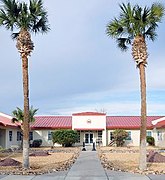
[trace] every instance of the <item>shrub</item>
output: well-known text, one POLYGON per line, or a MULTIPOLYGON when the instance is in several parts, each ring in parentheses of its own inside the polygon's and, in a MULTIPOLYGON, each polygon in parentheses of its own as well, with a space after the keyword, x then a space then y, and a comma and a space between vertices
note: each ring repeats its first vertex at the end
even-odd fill
POLYGON ((150 136, 147 136, 146 139, 147 143, 152 146, 155 146, 155 141, 154 137, 150 136))
POLYGON ((52 134, 52 140, 53 144, 57 143, 62 145, 62 146, 66 147, 73 146, 71 145, 75 143, 78 142, 78 135, 76 131, 72 130, 56 130, 58 131, 54 131, 52 134))
POLYGON ((118 148, 118 146, 123 146, 124 143, 126 138, 128 137, 128 132, 124 131, 126 130, 120 129, 116 129, 113 133, 113 135, 115 142, 118 148))
POLYGON ((32 147, 40 147, 42 143, 42 140, 40 139, 35 139, 37 140, 33 140, 32 147))

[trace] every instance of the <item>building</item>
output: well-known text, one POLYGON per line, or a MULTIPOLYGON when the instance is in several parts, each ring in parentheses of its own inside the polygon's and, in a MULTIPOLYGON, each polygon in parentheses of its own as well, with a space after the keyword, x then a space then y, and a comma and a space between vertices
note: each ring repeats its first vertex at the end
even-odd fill
POLYGON ((20 145, 21 143, 21 134, 20 125, 18 124, 12 123, 12 118, 14 117, 4 114, 5 113, 0 113, 0 146, 3 148, 9 148, 14 145, 20 145))
MULTIPOLYGON (((101 145, 105 146, 109 144, 113 138, 112 133, 115 129, 123 129, 127 131, 129 135, 124 145, 139 146, 140 128, 140 116, 108 116, 104 113, 92 112, 83 112, 81 113, 75 113, 70 116, 35 116, 35 122, 31 125, 30 140, 39 139, 43 140, 42 146, 52 146, 51 132, 60 129, 69 129, 76 130, 79 135, 79 142, 75 145, 82 145, 84 141, 86 145, 90 145, 94 142, 101 145)), ((165 147, 165 116, 147 116, 147 136, 151 136, 155 138, 155 142, 157 146, 165 147)), ((0 146, 4 147, 8 147, 16 144, 20 144, 19 135, 20 129, 19 125, 12 124, 14 126, 11 126, 11 122, 12 117, 8 115, 8 125, 5 126, 5 115, 4 118, 4 122, 2 122, 3 117, 0 121, 0 133, 3 134, 3 138, 0 138, 0 146), (11 139, 11 130, 12 132, 12 142, 11 139)))

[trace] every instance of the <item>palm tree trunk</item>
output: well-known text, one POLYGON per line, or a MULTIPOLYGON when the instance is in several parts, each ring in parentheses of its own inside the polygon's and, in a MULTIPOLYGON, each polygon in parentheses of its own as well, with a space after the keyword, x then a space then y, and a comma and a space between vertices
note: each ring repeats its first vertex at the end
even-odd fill
POLYGON ((147 110, 146 97, 146 86, 145 69, 145 65, 142 63, 141 62, 139 66, 140 78, 141 94, 141 119, 140 136, 140 150, 139 165, 139 169, 143 171, 144 170, 147 168, 146 155, 146 116, 147 112, 146 108, 147 110))
POLYGON ((23 79, 23 86, 24 102, 24 112, 23 129, 23 168, 28 169, 29 167, 29 91, 28 74, 28 60, 27 56, 23 55, 22 58, 22 63, 23 79))

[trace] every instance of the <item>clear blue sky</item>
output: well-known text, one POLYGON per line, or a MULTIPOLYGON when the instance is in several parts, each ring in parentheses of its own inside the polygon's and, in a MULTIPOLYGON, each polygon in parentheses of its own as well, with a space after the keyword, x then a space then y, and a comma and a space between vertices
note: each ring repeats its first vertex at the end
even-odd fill
MULTIPOLYGON (((100 111, 104 109, 108 115, 140 115, 140 94, 139 73, 133 60, 131 54, 131 50, 125 53, 121 52, 117 47, 113 39, 107 37, 105 33, 105 29, 108 22, 114 17, 119 15, 119 3, 128 1, 118 0, 114 1, 106 0, 56 0, 50 1, 46 0, 44 4, 48 12, 51 31, 45 35, 40 34, 36 36, 32 34, 32 39, 35 45, 35 48, 29 60, 30 90, 30 104, 39 109, 38 114, 55 115, 70 115, 73 113, 85 111, 100 111)), ((0 29, 1 40, 0 47, 1 54, 0 77, 0 111, 9 114, 17 107, 23 107, 22 77, 21 60, 19 55, 15 46, 16 42, 11 40, 10 34, 2 26, 0 29)), ((148 115, 165 115, 165 44, 164 46, 165 38, 164 34, 165 24, 165 17, 157 30, 159 36, 155 42, 147 42, 149 55, 148 64, 146 71, 147 81, 147 93, 148 115)), ((142 6, 146 5, 150 6, 154 1, 132 0, 131 3, 137 3, 142 6)))

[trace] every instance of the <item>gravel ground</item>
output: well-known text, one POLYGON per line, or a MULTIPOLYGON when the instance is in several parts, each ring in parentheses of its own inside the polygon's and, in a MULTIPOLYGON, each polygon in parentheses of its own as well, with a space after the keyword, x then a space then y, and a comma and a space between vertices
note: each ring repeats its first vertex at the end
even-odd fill
MULTIPOLYGON (((142 173, 138 169, 139 156, 139 152, 138 148, 132 147, 134 148, 129 148, 111 147, 104 147, 99 149, 99 154, 103 167, 107 169, 121 171, 129 172, 142 173)), ((165 162, 160 160, 165 159, 165 153, 160 153, 156 152, 159 150, 157 148, 153 148, 149 149, 148 147, 147 151, 149 155, 150 152, 150 157, 152 157, 152 162, 148 162, 148 169, 143 173, 145 174, 165 174, 165 162), (155 155, 155 158, 152 156, 155 155), (153 160, 153 158, 154 159, 154 163, 153 160)))
POLYGON ((79 154, 79 148, 55 148, 51 150, 47 148, 43 148, 45 149, 32 149, 30 152, 31 156, 29 156, 30 164, 30 169, 25 171, 22 167, 22 153, 21 151, 17 152, 0 152, 0 164, 1 168, 0 170, 0 174, 41 174, 59 171, 66 170, 71 167, 71 166, 75 161, 77 158, 79 154))

